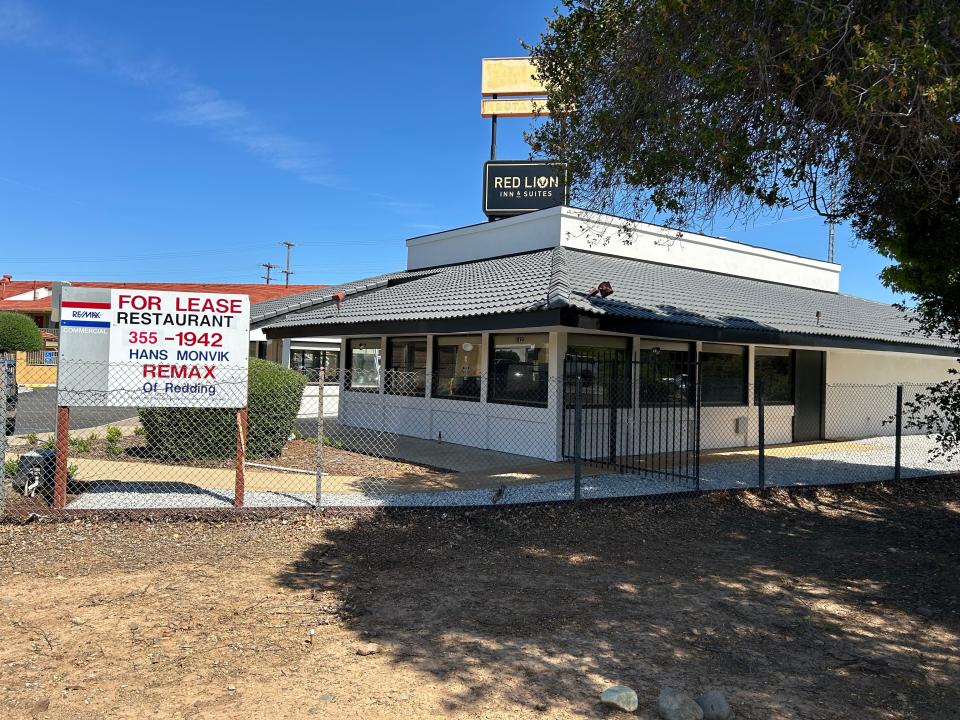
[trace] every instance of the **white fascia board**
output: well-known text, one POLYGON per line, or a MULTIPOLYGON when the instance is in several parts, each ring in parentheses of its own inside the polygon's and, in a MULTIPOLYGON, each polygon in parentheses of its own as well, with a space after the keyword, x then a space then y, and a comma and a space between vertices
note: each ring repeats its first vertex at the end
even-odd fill
POLYGON ((529 213, 493 222, 488 222, 412 238, 406 241, 408 255, 407 270, 415 270, 539 250, 559 246, 561 236, 561 206, 529 213))
POLYGON ((683 232, 655 225, 572 208, 564 207, 562 211, 562 246, 623 257, 832 292, 839 292, 840 265, 691 232, 683 232))

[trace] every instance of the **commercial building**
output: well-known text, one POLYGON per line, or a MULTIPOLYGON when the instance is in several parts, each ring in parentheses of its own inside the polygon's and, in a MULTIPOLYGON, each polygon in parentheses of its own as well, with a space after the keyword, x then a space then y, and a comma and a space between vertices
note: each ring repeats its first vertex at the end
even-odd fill
MULTIPOLYGON (((949 343, 911 333, 910 320, 893 306, 839 293, 840 265, 698 234, 686 233, 561 206, 500 220, 409 239, 407 269, 253 306, 252 322, 277 348, 287 347, 301 338, 341 338, 339 420, 345 424, 388 423, 392 432, 555 460, 562 459, 569 429, 569 374, 580 373, 591 358, 649 359, 664 377, 613 379, 613 384, 656 385, 663 391, 686 396, 686 387, 699 387, 698 396, 703 447, 744 447, 757 441, 756 387, 763 381, 766 403, 780 405, 775 427, 766 427, 767 442, 800 442, 850 437, 852 431, 890 434, 886 416, 865 417, 865 411, 844 401, 844 384, 930 383, 944 378, 957 359, 949 343), (372 405, 390 407, 390 414, 370 412, 372 405), (390 376, 405 378, 400 391, 390 376), (689 362, 692 373, 674 371, 689 362)), ((607 381, 586 388, 585 402, 601 407, 622 403, 603 397, 607 381)))

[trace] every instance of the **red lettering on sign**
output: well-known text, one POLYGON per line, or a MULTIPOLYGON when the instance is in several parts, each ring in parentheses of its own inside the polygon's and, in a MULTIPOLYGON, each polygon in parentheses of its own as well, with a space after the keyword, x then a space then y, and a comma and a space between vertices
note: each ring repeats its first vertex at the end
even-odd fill
POLYGON ((176 298, 176 310, 180 312, 206 313, 229 314, 239 314, 241 311, 242 301, 238 299, 229 300, 225 298, 204 298, 190 296, 176 298))
POLYGON ((156 296, 132 295, 121 294, 119 297, 119 307, 122 308, 129 306, 136 310, 160 310, 161 304, 160 298, 156 296))
POLYGON ((142 368, 143 378, 166 379, 216 379, 215 374, 216 365, 204 365, 202 373, 200 366, 195 366, 179 364, 144 364, 142 368))

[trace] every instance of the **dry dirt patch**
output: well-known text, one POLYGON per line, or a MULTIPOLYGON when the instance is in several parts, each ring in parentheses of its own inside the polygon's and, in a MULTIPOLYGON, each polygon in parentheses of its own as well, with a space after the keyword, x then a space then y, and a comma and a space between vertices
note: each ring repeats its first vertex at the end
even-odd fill
POLYGON ((953 479, 875 488, 709 497, 683 500, 450 512, 402 512, 241 522, 79 522, 0 526, 0 707, 9 717, 314 717, 345 718, 606 716, 595 700, 605 685, 621 681, 636 688, 647 713, 661 684, 693 691, 710 686, 724 689, 741 718, 953 718, 960 703, 960 613, 956 547, 960 547, 960 484, 953 479), (360 656, 358 649, 372 641, 380 651, 360 656))

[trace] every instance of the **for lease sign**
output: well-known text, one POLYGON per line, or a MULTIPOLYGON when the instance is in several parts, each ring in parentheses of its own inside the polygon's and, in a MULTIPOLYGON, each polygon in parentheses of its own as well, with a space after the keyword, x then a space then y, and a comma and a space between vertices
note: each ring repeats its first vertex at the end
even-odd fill
POLYGON ((64 287, 61 300, 60 365, 58 376, 58 401, 60 405, 212 407, 241 407, 246 404, 249 325, 249 300, 247 296, 138 289, 64 287))

